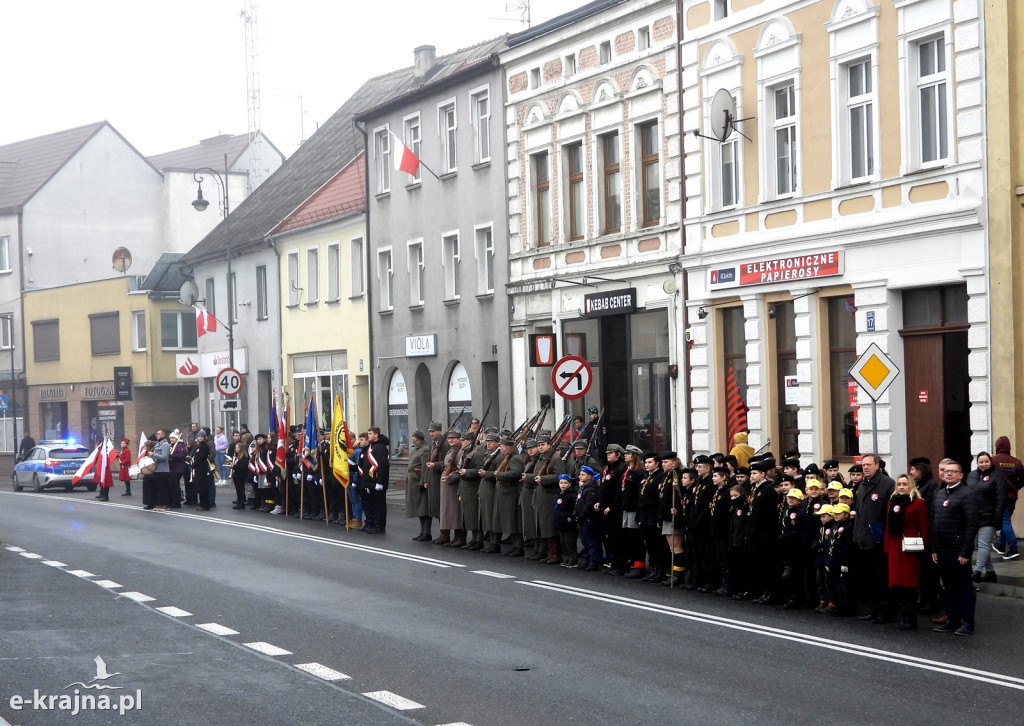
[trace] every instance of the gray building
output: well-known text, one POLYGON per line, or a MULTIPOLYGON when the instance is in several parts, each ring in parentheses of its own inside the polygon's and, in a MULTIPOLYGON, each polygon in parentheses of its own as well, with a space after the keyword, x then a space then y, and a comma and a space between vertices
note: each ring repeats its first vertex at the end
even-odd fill
POLYGON ((401 457, 408 448, 409 432, 434 420, 450 423, 466 410, 460 428, 469 424, 470 412, 480 417, 490 405, 488 424, 499 423, 509 406, 506 200, 502 110, 502 78, 496 55, 506 46, 503 36, 439 58, 431 45, 415 49, 414 66, 390 75, 403 89, 397 96, 357 116, 367 137, 369 229, 369 275, 374 422, 389 433, 393 456, 401 457), (397 169, 406 148, 423 162, 415 175, 397 169))

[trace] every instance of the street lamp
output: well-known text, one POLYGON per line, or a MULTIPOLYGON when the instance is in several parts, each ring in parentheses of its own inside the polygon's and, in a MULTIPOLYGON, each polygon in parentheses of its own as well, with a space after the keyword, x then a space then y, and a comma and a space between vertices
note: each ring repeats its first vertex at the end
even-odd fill
MULTIPOLYGON (((227 221, 229 213, 229 193, 227 156, 225 153, 223 176, 215 170, 209 167, 202 167, 194 170, 193 177, 197 184, 197 197, 191 204, 197 212, 204 212, 208 207, 210 201, 203 197, 202 184, 205 179, 204 174, 212 176, 218 186, 222 196, 222 208, 223 218, 227 221)), ((234 369, 234 350, 233 327, 234 310, 230 309, 234 296, 234 292, 232 280, 232 252, 231 237, 226 229, 227 244, 226 249, 228 302, 229 307, 227 319, 225 323, 227 328, 227 338, 229 350, 229 366, 234 369)))

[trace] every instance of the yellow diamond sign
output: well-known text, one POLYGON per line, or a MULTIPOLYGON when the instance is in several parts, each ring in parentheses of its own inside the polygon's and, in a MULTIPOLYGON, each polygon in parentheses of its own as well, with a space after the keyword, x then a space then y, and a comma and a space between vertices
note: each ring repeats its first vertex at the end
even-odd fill
POLYGON ((868 394, 872 400, 877 400, 898 375, 900 371, 893 362, 876 344, 872 343, 859 357, 850 370, 850 374, 868 394))

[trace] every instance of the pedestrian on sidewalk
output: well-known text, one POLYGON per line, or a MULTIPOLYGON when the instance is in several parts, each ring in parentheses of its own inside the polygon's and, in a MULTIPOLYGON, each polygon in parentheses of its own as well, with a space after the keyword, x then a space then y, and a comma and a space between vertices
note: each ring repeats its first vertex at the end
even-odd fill
POLYGON ((990 453, 982 451, 976 457, 977 468, 970 473, 967 480, 967 485, 974 493, 977 499, 978 511, 977 560, 972 578, 974 582, 997 582, 997 577, 992 564, 990 547, 997 529, 1001 524, 1007 496, 1007 487, 1005 479, 1000 471, 993 466, 990 453))
POLYGON ((1007 483, 1007 497, 1000 529, 999 541, 993 545, 993 550, 1002 555, 1004 560, 1016 560, 1020 555, 1018 550, 1017 539, 1012 523, 1012 518, 1018 498, 1018 493, 1021 485, 1024 481, 1024 464, 1011 454, 1011 446, 1009 438, 1001 435, 996 441, 996 453, 992 458, 993 465, 1002 473, 1007 483))
POLYGON ((119 474, 118 479, 126 486, 122 496, 131 496, 131 476, 129 471, 131 464, 131 452, 129 448, 130 441, 124 437, 120 442, 120 450, 118 454, 119 466, 119 474))

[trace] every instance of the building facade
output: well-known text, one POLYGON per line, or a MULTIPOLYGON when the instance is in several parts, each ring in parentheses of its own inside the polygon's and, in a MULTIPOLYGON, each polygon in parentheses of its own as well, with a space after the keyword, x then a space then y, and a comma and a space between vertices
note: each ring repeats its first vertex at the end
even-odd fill
POLYGON ((992 447, 990 283, 986 251, 984 147, 984 27, 979 0, 822 0, 818 2, 772 0, 684 1, 684 120, 686 163, 686 241, 683 260, 689 326, 692 331, 693 444, 696 451, 727 450, 726 389, 734 381, 745 403, 752 445, 777 452, 798 449, 805 463, 831 458, 849 462, 877 446, 893 472, 905 471, 908 458, 954 456, 967 465, 973 452, 992 447), (870 371, 879 382, 892 367, 899 372, 877 402, 877 417, 871 417, 871 400, 847 371, 872 343, 892 361, 870 371))
POLYGON ((505 72, 509 250, 513 388, 516 420, 527 418, 550 398, 559 414, 583 414, 591 405, 603 410, 609 441, 661 450, 685 440, 685 395, 678 377, 682 339, 680 298, 675 279, 682 242, 682 188, 675 3, 640 0, 631 2, 595 2, 511 37, 501 59, 505 72), (556 394, 549 358, 573 354, 587 361, 594 375, 587 395, 570 400, 556 394), (538 358, 536 336, 555 336, 554 356, 538 358))
POLYGON ((508 301, 506 295, 505 181, 500 114, 502 87, 496 54, 504 45, 504 37, 437 58, 431 45, 416 49, 415 66, 390 75, 402 90, 392 100, 358 116, 367 136, 369 210, 370 328, 374 423, 389 433, 393 457, 406 455, 410 432, 434 420, 453 424, 462 413, 460 428, 467 426, 471 415, 481 416, 490 407, 488 424, 498 424, 509 403, 508 301), (424 162, 415 176, 395 169, 394 155, 401 152, 399 142, 424 162))

